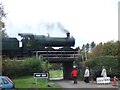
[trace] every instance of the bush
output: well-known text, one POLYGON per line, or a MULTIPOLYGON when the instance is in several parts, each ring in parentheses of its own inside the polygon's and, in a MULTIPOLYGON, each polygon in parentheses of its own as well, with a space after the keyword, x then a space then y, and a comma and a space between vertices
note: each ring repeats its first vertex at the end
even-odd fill
POLYGON ((8 59, 3 61, 2 65, 3 65, 2 69, 3 69, 2 73, 4 74, 2 75, 7 75, 7 76, 15 78, 15 77, 22 76, 29 76, 30 74, 30 76, 34 74, 32 73, 39 72, 46 72, 49 68, 49 63, 47 61, 40 57, 41 58, 37 58, 34 57, 30 58, 26 58, 20 61, 21 60, 17 61, 19 60, 12 60, 8 59))
POLYGON ((83 74, 84 75, 85 68, 86 66, 89 67, 91 76, 90 76, 92 80, 94 78, 95 80, 95 73, 97 72, 98 73, 102 70, 102 66, 105 66, 107 73, 107 75, 113 78, 116 74, 117 77, 120 77, 120 73, 119 72, 118 73, 119 69, 118 65, 120 62, 118 62, 120 59, 116 58, 118 57, 110 56, 102 56, 92 59, 90 59, 86 61, 82 62, 81 61, 80 59, 76 60, 76 62, 75 62, 77 65, 77 67, 79 71, 79 76, 77 76, 81 79, 79 80, 83 80, 84 78, 83 74))
POLYGON ((9 76, 10 77, 14 77, 12 76, 16 77, 14 76, 19 76, 19 72, 21 68, 20 66, 21 66, 22 61, 13 60, 9 59, 5 60, 3 60, 2 65, 2 74, 5 75, 9 76), (19 68, 20 68, 20 69, 19 70, 19 68))
POLYGON ((41 64, 41 60, 37 58, 38 59, 34 58, 26 58, 24 62, 23 62, 21 66, 22 66, 22 71, 24 72, 21 72, 25 75, 30 75, 34 73, 35 72, 41 72, 42 71, 41 68, 42 70, 41 64))
POLYGON ((112 56, 100 56, 102 57, 98 57, 91 60, 86 61, 85 64, 87 66, 91 69, 92 69, 93 73, 96 71, 98 71, 102 70, 102 66, 105 66, 107 73, 108 76, 109 74, 112 78, 114 75, 118 75, 118 59, 116 57, 112 56))

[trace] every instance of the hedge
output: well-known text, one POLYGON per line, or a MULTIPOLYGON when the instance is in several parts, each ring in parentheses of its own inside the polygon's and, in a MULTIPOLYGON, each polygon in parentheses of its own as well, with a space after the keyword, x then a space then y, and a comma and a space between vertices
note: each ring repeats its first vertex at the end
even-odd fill
POLYGON ((92 69, 93 72, 102 70, 102 66, 105 66, 107 72, 107 76, 108 75, 112 77, 115 76, 119 76, 118 69, 118 61, 117 57, 111 56, 102 56, 89 60, 85 62, 85 66, 87 66, 91 69, 92 69))
POLYGON ((119 68, 118 70, 119 65, 118 67, 119 62, 118 64, 118 58, 113 56, 102 56, 92 59, 90 59, 86 61, 80 62, 79 65, 77 61, 77 63, 79 71, 80 75, 79 73, 79 78, 83 80, 83 76, 85 68, 85 67, 89 67, 91 76, 92 78, 93 76, 94 75, 96 71, 101 71, 102 70, 102 66, 105 66, 107 73, 107 75, 113 78, 115 76, 120 77, 119 68))
POLYGON ((14 59, 15 60, 6 59, 8 60, 3 60, 2 65, 2 74, 5 75, 6 75, 13 78, 20 76, 29 76, 30 74, 30 76, 34 74, 32 73, 39 72, 43 72, 47 71, 49 67, 49 63, 42 58, 39 58, 33 57, 31 58, 26 58, 22 60, 18 60, 14 59))

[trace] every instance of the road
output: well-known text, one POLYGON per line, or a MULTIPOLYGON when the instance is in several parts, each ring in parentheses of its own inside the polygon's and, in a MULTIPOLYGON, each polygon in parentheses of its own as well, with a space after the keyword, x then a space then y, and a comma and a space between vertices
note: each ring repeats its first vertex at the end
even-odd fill
POLYGON ((61 86, 62 90, 65 90, 63 89, 68 90, 75 90, 73 89, 77 90, 75 89, 79 90, 120 90, 120 89, 118 89, 118 86, 113 86, 113 83, 104 85, 99 85, 95 83, 97 82, 94 82, 86 83, 82 81, 78 81, 78 83, 77 84, 73 84, 73 81, 71 80, 63 80, 59 81, 55 81, 57 84, 61 86))

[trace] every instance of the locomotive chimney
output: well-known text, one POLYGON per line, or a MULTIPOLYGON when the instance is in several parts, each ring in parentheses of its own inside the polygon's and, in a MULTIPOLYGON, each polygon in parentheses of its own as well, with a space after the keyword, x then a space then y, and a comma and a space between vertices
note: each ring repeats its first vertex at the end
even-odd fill
POLYGON ((66 34, 68 39, 69 37, 70 39, 70 33, 68 32, 66 34))

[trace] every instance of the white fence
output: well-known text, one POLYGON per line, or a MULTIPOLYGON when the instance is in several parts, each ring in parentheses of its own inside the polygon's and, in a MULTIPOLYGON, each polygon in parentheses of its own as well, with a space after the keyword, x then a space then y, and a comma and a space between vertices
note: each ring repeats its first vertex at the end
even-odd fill
POLYGON ((98 77, 97 80, 97 84, 109 84, 110 82, 110 77, 98 77))

